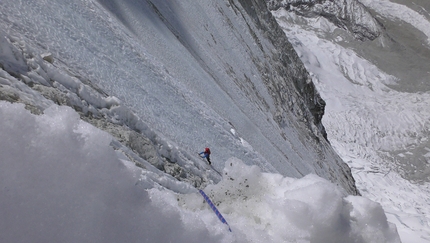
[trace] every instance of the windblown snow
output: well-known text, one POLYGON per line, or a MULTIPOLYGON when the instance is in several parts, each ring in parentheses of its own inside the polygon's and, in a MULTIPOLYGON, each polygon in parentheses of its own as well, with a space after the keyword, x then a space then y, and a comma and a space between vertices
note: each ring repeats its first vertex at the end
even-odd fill
POLYGON ((309 175, 299 179, 284 177, 278 174, 264 173, 256 166, 248 166, 235 157, 225 161, 222 180, 217 184, 207 186, 204 190, 219 208, 232 228, 232 233, 216 217, 195 188, 188 187, 188 193, 175 193, 184 190, 184 185, 166 174, 158 176, 149 171, 143 171, 110 146, 113 141, 110 135, 81 120, 78 114, 70 108, 53 105, 46 109, 43 115, 35 115, 24 109, 24 105, 0 101, 0 131, 4 139, 0 139, 0 153, 2 157, 0 164, 1 192, 0 203, 1 209, 0 238, 2 242, 169 242, 316 242, 399 242, 395 226, 387 222, 384 212, 379 204, 358 196, 350 196, 339 187, 315 175, 309 175), (168 190, 164 185, 169 183, 168 190))

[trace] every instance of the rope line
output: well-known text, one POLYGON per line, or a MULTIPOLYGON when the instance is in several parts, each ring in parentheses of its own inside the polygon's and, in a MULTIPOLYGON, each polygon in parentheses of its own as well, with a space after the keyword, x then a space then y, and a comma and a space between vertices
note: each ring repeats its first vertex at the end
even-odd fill
POLYGON ((230 232, 232 232, 230 227, 226 220, 225 219, 215 206, 207 195, 203 191, 199 189, 199 191, 200 193, 208 204, 215 213, 220 220, 220 221, 228 226, 230 232))

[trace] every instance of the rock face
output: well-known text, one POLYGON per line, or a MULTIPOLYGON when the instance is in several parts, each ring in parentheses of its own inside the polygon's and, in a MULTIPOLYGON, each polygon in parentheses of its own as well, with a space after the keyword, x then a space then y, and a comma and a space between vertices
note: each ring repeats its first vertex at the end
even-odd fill
POLYGON ((338 26, 348 30, 355 35, 355 37, 361 40, 374 40, 382 34, 382 25, 374 19, 363 4, 356 0, 279 0, 266 0, 270 10, 275 10, 282 8, 309 17, 318 17, 320 16, 326 18, 338 26))
MULTIPOLYGON (((314 85, 308 72, 291 44, 263 1, 259 0, 240 0, 238 1, 256 26, 276 49, 267 57, 270 57, 270 67, 259 64, 261 74, 267 74, 262 76, 266 86, 272 95, 277 104, 277 110, 273 118, 282 128, 284 124, 291 124, 289 114, 293 113, 296 117, 302 117, 304 123, 314 136, 312 138, 308 138, 307 142, 312 143, 318 148, 321 161, 325 161, 326 153, 331 154, 327 139, 327 135, 321 120, 324 114, 325 102, 320 96, 314 85), (325 138, 323 141, 318 138, 321 136, 325 138)), ((329 169, 329 177, 333 181, 340 181, 350 194, 360 194, 355 186, 355 182, 349 167, 336 155, 334 155, 336 161, 332 161, 338 166, 335 170, 329 169), (344 176, 339 177, 335 171, 339 171, 344 176)), ((255 35, 253 35, 256 43, 261 43, 255 35)))
MULTIPOLYGON (((320 133, 327 139, 327 135, 324 127, 321 122, 322 117, 324 113, 325 102, 320 96, 311 80, 310 76, 290 43, 272 15, 271 15, 263 1, 251 1, 239 0, 246 11, 248 15, 252 17, 258 28, 266 35, 269 40, 277 49, 272 58, 272 70, 269 71, 267 66, 260 66, 261 72, 271 74, 263 77, 266 85, 271 92, 274 100, 278 103, 278 110, 275 116, 275 120, 281 125, 285 122, 285 110, 288 106, 296 115, 304 116, 310 129, 314 124, 320 133), (296 90, 301 97, 294 98, 296 90), (297 107, 291 104, 297 104, 297 107), (293 86, 288 85, 293 84, 293 86)), ((254 41, 259 42, 258 38, 254 41)))

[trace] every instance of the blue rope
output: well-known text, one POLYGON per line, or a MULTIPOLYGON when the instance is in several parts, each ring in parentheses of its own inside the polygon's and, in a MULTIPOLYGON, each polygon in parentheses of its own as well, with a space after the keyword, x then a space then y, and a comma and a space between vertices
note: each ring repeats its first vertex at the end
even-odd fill
POLYGON ((226 224, 228 227, 230 232, 232 232, 230 227, 226 220, 224 218, 213 203, 212 202, 208 196, 201 190, 199 190, 200 193, 211 208, 215 213, 222 223, 226 224))

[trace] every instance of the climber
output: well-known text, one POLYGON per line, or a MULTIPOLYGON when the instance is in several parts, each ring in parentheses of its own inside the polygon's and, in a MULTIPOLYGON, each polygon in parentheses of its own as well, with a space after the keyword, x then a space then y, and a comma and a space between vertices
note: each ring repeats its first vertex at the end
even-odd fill
POLYGON ((206 147, 204 151, 199 153, 200 157, 205 158, 206 158, 209 164, 210 165, 211 165, 210 156, 211 152, 209 148, 206 147))

